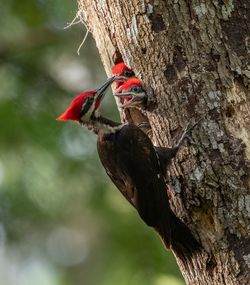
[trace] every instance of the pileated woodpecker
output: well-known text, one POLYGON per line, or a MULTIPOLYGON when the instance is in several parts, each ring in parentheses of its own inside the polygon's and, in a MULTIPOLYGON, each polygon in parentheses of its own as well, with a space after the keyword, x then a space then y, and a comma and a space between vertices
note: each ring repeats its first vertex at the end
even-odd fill
POLYGON ((112 74, 113 76, 117 76, 120 78, 115 80, 116 84, 116 91, 128 78, 133 77, 135 76, 134 72, 127 66, 126 65, 124 62, 119 62, 121 63, 118 63, 112 67, 112 74))
MULTIPOLYGON (((120 113, 124 116, 123 120, 136 125, 141 129, 150 137, 152 136, 152 132, 150 124, 148 119, 146 115, 142 113, 139 109, 133 108, 133 110, 128 108, 123 108, 123 111, 120 113)), ((117 76, 115 80, 116 85, 115 92, 117 94, 119 94, 122 90, 123 85, 127 82, 126 81, 135 76, 134 72, 123 62, 118 62, 112 69, 112 74, 113 76, 117 76)), ((124 101, 123 97, 120 97, 118 101, 120 103, 117 105, 121 108, 123 107, 124 101)))
POLYGON ((75 98, 66 111, 57 120, 73 120, 88 126, 92 125, 92 130, 98 134, 97 144, 97 148, 100 159, 107 173, 113 182, 126 199, 136 208, 143 221, 149 226, 155 228, 162 238, 167 248, 171 248, 179 257, 185 259, 192 255, 199 247, 197 242, 183 222, 175 216, 170 207, 165 184, 161 171, 160 161, 152 143, 148 136, 136 126, 132 124, 126 124, 124 125, 113 122, 100 116, 96 116, 96 112, 100 106, 100 102, 107 87, 114 79, 107 81, 98 91, 87 92, 75 98))
POLYGON ((115 93, 115 97, 116 96, 123 99, 123 103, 121 107, 124 108, 134 108, 132 107, 145 108, 147 101, 147 95, 144 89, 143 88, 142 83, 138 78, 132 77, 127 80, 121 87, 120 85, 118 92, 115 93))

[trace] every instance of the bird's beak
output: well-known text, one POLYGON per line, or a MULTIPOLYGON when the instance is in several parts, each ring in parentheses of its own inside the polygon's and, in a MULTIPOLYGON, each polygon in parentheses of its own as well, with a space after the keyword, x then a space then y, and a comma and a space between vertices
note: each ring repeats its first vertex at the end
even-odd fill
POLYGON ((122 93, 115 93, 115 95, 116 97, 125 98, 131 97, 136 98, 136 97, 139 98, 145 98, 146 96, 145 92, 138 93, 130 92, 126 92, 122 93))
POLYGON ((102 100, 104 96, 106 91, 108 88, 114 81, 116 77, 117 76, 113 76, 109 78, 108 78, 106 82, 96 91, 97 98, 98 100, 102 100))
POLYGON ((145 98, 147 97, 145 92, 138 93, 130 92, 125 92, 123 93, 115 93, 115 95, 116 97, 124 99, 124 103, 120 106, 123 108, 128 108, 137 107, 141 106, 144 102, 145 98))
POLYGON ((126 81, 128 78, 124 76, 120 76, 116 75, 115 77, 115 81, 122 82, 126 81))

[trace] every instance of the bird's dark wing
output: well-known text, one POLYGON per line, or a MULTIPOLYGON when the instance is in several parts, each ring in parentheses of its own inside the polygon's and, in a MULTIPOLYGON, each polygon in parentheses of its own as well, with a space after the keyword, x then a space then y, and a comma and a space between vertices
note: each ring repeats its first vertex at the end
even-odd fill
POLYGON ((99 133, 97 146, 100 159, 108 175, 121 192, 131 204, 135 206, 143 221, 150 226, 156 226, 163 218, 167 219, 166 215, 168 214, 169 210, 168 198, 165 189, 164 181, 162 177, 158 158, 150 139, 137 127, 133 125, 124 125, 121 129, 109 134, 99 133))
POLYGON ((100 160, 106 172, 112 181, 127 200, 135 207, 137 206, 133 203, 133 199, 134 193, 133 184, 130 178, 127 173, 123 163, 123 153, 120 152, 122 148, 116 140, 118 135, 115 133, 107 134, 99 132, 97 143, 97 148, 100 160))

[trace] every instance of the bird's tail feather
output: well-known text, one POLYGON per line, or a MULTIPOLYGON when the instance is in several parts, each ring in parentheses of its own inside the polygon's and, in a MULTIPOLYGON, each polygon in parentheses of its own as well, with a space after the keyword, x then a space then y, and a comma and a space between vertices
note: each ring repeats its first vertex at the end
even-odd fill
POLYGON ((169 222, 162 225, 157 230, 161 237, 166 247, 171 249, 176 255, 184 261, 189 259, 200 251, 201 247, 199 243, 195 238, 189 229, 180 219, 175 216, 173 212, 171 212, 169 222))

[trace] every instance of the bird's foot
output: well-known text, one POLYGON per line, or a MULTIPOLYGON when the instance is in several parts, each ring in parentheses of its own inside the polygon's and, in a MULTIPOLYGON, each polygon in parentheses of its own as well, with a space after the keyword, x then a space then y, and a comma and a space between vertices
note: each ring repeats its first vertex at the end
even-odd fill
POLYGON ((175 147, 179 147, 186 137, 192 144, 196 144, 192 138, 191 139, 190 133, 194 128, 195 127, 199 124, 202 119, 202 118, 200 119, 195 123, 191 126, 191 121, 190 119, 187 125, 183 131, 181 136, 175 145, 175 147))

